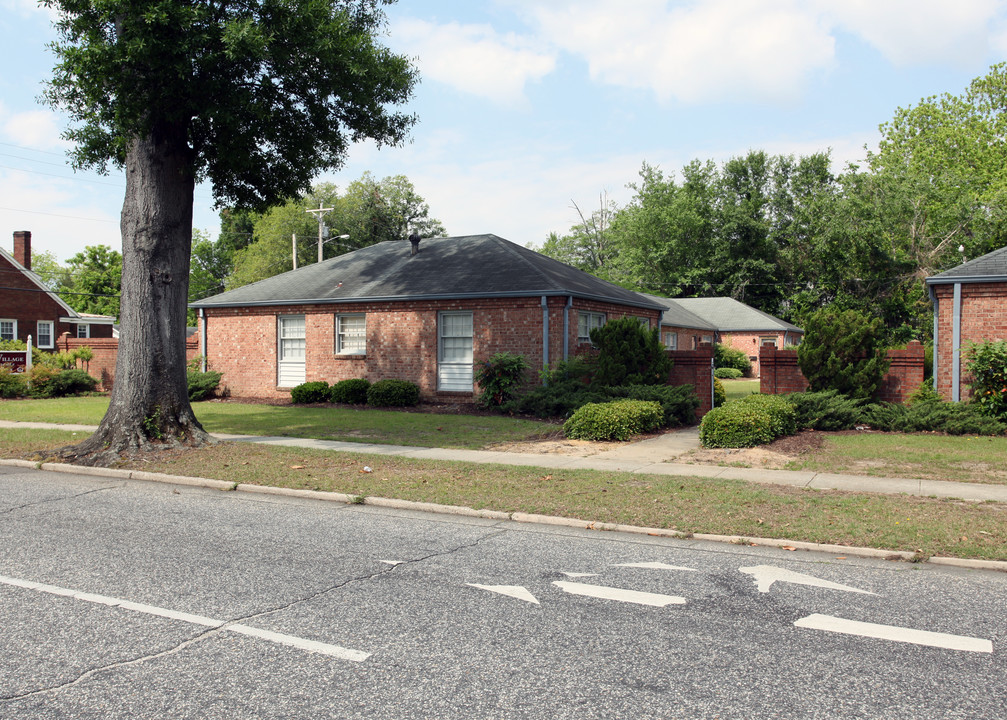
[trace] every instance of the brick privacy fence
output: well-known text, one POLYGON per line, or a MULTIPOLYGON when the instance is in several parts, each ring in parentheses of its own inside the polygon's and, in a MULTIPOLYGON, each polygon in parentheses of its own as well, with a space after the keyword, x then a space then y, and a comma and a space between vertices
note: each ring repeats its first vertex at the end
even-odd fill
MULTIPOLYGON (((890 366, 876 395, 877 399, 894 403, 905 403, 911 393, 918 389, 924 380, 924 347, 917 341, 911 341, 905 349, 888 350, 887 354, 890 361, 890 366)), ((760 392, 764 394, 782 394, 794 392, 801 392, 807 389, 808 384, 798 366, 796 349, 779 349, 769 346, 761 347, 760 358, 761 371, 760 384, 760 392)))
POLYGON ((697 420, 701 418, 712 409, 712 395, 713 379, 712 372, 714 351, 712 345, 702 343, 696 350, 687 350, 667 351, 673 362, 668 381, 669 385, 677 386, 689 384, 693 385, 699 400, 699 406, 696 412, 697 420))
MULTIPOLYGON (((99 381, 99 390, 110 391, 114 383, 117 358, 118 338, 80 338, 70 337, 70 333, 64 333, 59 337, 56 347, 57 351, 71 351, 87 345, 92 351, 94 358, 86 365, 88 373, 99 381)), ((186 357, 187 363, 198 355, 198 338, 194 336, 186 340, 186 357)))

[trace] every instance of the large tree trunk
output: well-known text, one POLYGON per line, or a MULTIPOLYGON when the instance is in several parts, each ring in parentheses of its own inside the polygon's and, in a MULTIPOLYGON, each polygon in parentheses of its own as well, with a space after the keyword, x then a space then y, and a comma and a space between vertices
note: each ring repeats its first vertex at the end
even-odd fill
POLYGON ((82 464, 107 465, 124 453, 181 445, 199 445, 213 441, 195 418, 188 399, 186 375, 185 334, 188 279, 192 233, 192 214, 194 183, 184 133, 155 131, 148 137, 133 140, 128 149, 126 163, 127 183, 121 218, 123 265, 121 292, 120 333, 116 371, 108 410, 95 434, 80 444, 60 451, 63 457, 82 464))

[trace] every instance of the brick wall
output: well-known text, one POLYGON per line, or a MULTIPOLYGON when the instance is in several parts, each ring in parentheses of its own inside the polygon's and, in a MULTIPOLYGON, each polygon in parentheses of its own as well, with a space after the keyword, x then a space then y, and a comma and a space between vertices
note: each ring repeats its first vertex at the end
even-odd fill
MULTIPOLYGON (((970 379, 965 368, 965 351, 970 342, 1007 340, 1007 283, 962 283, 961 288, 961 305, 960 328, 961 336, 960 383, 961 400, 967 400, 970 396, 970 379)), ((935 375, 937 379, 937 390, 944 398, 950 400, 952 395, 953 367, 952 357, 953 341, 953 284, 933 286, 938 300, 937 326, 937 340, 935 348, 935 375)))
MULTIPOLYGON (((54 323, 53 344, 63 332, 74 332, 74 325, 60 322, 58 318, 67 316, 66 309, 57 303, 44 291, 4 257, 0 255, 0 315, 0 319, 16 320, 17 326, 16 331, 17 339, 26 342, 28 335, 32 336, 34 345, 38 347, 38 321, 49 321, 54 323)), ((50 350, 54 346, 50 345, 39 349, 50 350)))
POLYGON ((698 420, 712 408, 712 373, 713 351, 712 345, 701 344, 696 350, 689 350, 667 351, 673 362, 673 366, 668 379, 668 384, 678 386, 687 384, 693 385, 699 399, 699 406, 696 414, 698 420))
MULTIPOLYGON (((890 367, 875 397, 888 402, 904 403, 910 394, 916 390, 924 380, 924 348, 918 341, 911 341, 905 349, 888 351, 890 367)), ((801 392, 807 389, 808 384, 798 366, 796 349, 780 349, 769 346, 761 347, 760 360, 762 371, 760 379, 760 392, 764 394, 782 394, 794 392, 801 392)))
MULTIPOLYGON (((506 351, 524 356, 535 374, 543 365, 543 310, 540 297, 302 305, 285 307, 208 308, 204 310, 207 339, 206 357, 211 369, 223 372, 222 382, 234 397, 289 397, 289 388, 277 388, 277 315, 305 315, 306 381, 321 380, 331 383, 350 378, 364 378, 373 382, 385 378, 406 379, 419 385, 422 397, 472 401, 473 393, 442 393, 437 390, 438 312, 457 310, 473 311, 473 354, 475 361, 506 351), (340 355, 335 352, 337 314, 366 314, 366 353, 362 355, 340 355)), ((655 327, 659 312, 575 299, 569 312, 567 334, 569 357, 585 349, 577 343, 577 311, 604 312, 608 320, 628 315, 648 318, 655 327)), ((548 358, 550 365, 563 358, 563 320, 567 297, 548 297, 549 338, 548 358)))
POLYGON ((748 356, 752 364, 752 377, 759 378, 762 372, 759 356, 765 339, 774 338, 777 349, 785 349, 788 342, 795 345, 803 335, 796 333, 766 331, 764 332, 720 332, 720 344, 739 350, 748 356))
MULTIPOLYGON (((56 351, 72 351, 85 345, 92 350, 93 357, 86 367, 88 373, 99 381, 99 390, 110 391, 114 383, 117 359, 118 338, 81 338, 71 337, 69 333, 65 333, 59 337, 56 351)), ((195 336, 186 340, 186 361, 190 361, 199 354, 198 341, 195 336)))

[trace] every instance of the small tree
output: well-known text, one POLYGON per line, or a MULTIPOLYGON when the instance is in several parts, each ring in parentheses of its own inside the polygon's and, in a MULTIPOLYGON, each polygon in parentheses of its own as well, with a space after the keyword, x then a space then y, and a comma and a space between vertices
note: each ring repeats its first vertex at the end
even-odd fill
POLYGON ((590 332, 591 342, 598 348, 597 367, 593 383, 608 386, 633 385, 654 385, 666 383, 672 364, 665 347, 661 344, 658 329, 648 330, 636 317, 624 317, 610 322, 590 332))
POLYGON ((970 344, 966 352, 967 361, 966 368, 972 377, 971 386, 973 398, 985 411, 994 416, 1007 416, 1007 341, 988 341, 978 344, 970 344))
POLYGON ((526 373, 529 367, 528 363, 524 357, 506 352, 496 354, 484 361, 475 364, 474 373, 474 378, 482 391, 479 397, 478 401, 481 406, 489 408, 496 408, 512 398, 524 382, 526 373))
POLYGON ((834 390, 853 398, 869 398, 874 395, 881 383, 889 365, 882 339, 884 328, 880 318, 871 319, 856 310, 838 311, 827 307, 812 315, 805 324, 805 336, 798 350, 798 364, 812 391, 834 390))

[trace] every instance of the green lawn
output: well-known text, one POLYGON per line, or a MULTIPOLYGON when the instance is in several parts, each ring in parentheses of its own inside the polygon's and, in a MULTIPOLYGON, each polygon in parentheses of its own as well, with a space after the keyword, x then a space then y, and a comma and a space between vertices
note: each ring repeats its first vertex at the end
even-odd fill
POLYGON ((721 381, 724 387, 726 398, 725 402, 729 402, 751 394, 758 393, 760 389, 760 383, 759 379, 743 379, 731 380, 723 379, 721 381))
MULTIPOLYGON (((230 402, 202 402, 193 404, 194 412, 207 431, 220 433, 281 436, 428 447, 479 449, 491 443, 520 441, 548 436, 559 431, 559 426, 541 421, 498 416, 447 414, 333 407, 279 406, 230 402)), ((93 396, 81 398, 0 401, 0 419, 10 420, 98 425, 107 408, 107 397, 93 396)))

